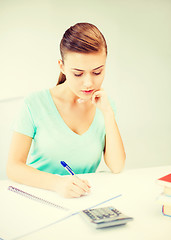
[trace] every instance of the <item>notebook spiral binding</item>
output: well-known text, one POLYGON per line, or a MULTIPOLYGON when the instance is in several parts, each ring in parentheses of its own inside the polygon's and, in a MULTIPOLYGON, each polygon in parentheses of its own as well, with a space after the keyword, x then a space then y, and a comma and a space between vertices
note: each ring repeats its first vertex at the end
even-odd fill
POLYGON ((62 209, 63 210, 69 210, 66 208, 61 206, 46 200, 38 197, 34 195, 30 194, 19 189, 12 186, 9 186, 8 189, 9 190, 16 193, 28 198, 32 200, 39 201, 37 202, 43 203, 50 206, 62 209))

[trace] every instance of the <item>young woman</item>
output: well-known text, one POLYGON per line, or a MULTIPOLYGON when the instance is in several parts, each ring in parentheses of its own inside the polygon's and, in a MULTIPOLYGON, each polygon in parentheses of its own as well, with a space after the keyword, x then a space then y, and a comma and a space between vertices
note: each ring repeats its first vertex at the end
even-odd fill
POLYGON ((95 172, 101 160, 102 153, 104 153, 104 160, 106 164, 113 173, 119 173, 124 166, 125 158, 125 153, 122 141, 115 118, 114 107, 112 100, 108 98, 105 92, 101 87, 104 78, 107 53, 107 45, 104 37, 97 27, 88 23, 79 23, 69 28, 64 34, 60 44, 61 58, 58 62, 61 71, 57 85, 51 89, 44 90, 31 94, 25 98, 23 106, 19 115, 14 124, 14 132, 10 149, 7 167, 7 174, 9 178, 20 183, 36 187, 55 191, 65 197, 79 197, 90 191, 90 186, 88 181, 67 174, 66 170, 62 166, 60 162, 65 161, 73 170, 77 174, 95 172))

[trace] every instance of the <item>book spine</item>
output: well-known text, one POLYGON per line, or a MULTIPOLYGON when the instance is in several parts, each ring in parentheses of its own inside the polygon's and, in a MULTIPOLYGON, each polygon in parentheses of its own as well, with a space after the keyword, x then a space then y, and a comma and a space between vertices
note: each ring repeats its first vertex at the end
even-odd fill
POLYGON ((167 196, 171 196, 171 187, 166 187, 165 185, 164 190, 164 194, 169 195, 167 196))
POLYGON ((162 212, 164 216, 171 217, 171 215, 166 212, 165 211, 165 206, 163 204, 162 208, 162 212))

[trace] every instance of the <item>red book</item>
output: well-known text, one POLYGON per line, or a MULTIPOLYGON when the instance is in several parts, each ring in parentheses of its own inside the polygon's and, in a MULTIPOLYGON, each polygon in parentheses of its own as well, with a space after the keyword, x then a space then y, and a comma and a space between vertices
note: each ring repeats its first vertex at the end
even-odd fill
POLYGON ((157 178, 157 183, 162 186, 164 186, 164 193, 170 195, 171 195, 171 173, 169 174, 164 176, 158 179, 157 178))

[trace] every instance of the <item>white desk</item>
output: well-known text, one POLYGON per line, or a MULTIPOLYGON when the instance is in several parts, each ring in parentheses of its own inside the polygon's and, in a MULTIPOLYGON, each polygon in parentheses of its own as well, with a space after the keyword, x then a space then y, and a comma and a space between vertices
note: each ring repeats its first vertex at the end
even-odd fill
MULTIPOLYGON (((110 240, 114 239, 123 240, 127 239, 128 240, 171 240, 171 218, 163 216, 161 210, 161 206, 156 202, 156 198, 163 189, 163 188, 157 185, 155 181, 158 178, 171 172, 171 166, 166 166, 164 167, 146 168, 144 169, 126 170, 119 174, 104 173, 103 175, 112 175, 113 182, 104 182, 102 189, 107 187, 111 187, 111 191, 115 192, 115 186, 120 188, 120 192, 122 196, 100 206, 112 205, 124 213, 134 218, 134 220, 123 226, 120 226, 97 230, 88 225, 79 215, 73 216, 61 222, 55 224, 21 238, 23 240, 57 240, 55 239, 67 240, 71 239, 78 240, 86 239, 110 240)), ((98 177, 102 173, 97 173, 98 177)), ((3 182, 7 184, 7 181, 3 182)))

